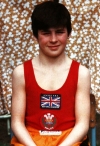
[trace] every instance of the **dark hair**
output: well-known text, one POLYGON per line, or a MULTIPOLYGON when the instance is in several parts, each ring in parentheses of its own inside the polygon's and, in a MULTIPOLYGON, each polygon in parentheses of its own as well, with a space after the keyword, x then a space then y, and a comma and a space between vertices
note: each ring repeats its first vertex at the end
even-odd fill
POLYGON ((58 0, 53 0, 53 1, 58 3, 60 1, 58 0))
POLYGON ((63 4, 51 1, 47 1, 45 2, 44 2, 40 4, 36 5, 36 7, 35 7, 31 17, 32 21, 32 27, 33 33, 36 38, 38 38, 38 30, 45 30, 50 28, 65 27, 66 27, 68 34, 69 36, 70 34, 72 29, 71 24, 71 19, 70 14, 66 7, 63 4))

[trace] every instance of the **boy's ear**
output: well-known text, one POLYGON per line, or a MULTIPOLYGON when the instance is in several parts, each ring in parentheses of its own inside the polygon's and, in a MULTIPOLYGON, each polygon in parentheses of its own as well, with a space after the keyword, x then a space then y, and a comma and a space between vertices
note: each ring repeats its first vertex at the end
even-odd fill
POLYGON ((33 39, 36 41, 38 41, 36 37, 33 35, 33 39))
POLYGON ((68 40, 71 36, 71 32, 68 37, 68 40))

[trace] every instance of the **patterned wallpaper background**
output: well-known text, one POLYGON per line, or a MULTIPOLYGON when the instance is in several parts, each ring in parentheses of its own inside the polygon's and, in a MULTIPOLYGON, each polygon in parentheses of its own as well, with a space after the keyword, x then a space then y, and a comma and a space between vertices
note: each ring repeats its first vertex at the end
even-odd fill
MULTIPOLYGON (((38 55, 38 49, 39 49, 38 45, 34 40, 31 28, 31 21, 30 17, 35 5, 39 3, 43 2, 43 0, 0 0, 0 114, 10 113, 11 112, 11 108, 12 86, 12 80, 11 80, 13 69, 20 64, 21 64, 25 61, 30 59, 38 55)), ((100 1, 98 0, 59 0, 60 3, 62 3, 67 7, 71 14, 72 20, 72 26, 73 28, 71 36, 69 40, 69 42, 66 46, 66 54, 71 58, 78 61, 79 62, 89 68, 91 76, 91 93, 95 95, 96 103, 96 110, 100 115, 100 1)))

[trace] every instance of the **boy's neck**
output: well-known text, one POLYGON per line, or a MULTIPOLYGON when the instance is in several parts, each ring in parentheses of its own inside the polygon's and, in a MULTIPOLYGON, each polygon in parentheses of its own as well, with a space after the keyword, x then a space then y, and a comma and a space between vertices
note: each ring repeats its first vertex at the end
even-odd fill
POLYGON ((39 54, 37 58, 37 62, 41 65, 46 66, 44 67, 49 66, 47 67, 51 66, 53 67, 54 66, 58 66, 65 63, 67 59, 67 57, 65 53, 64 53, 58 57, 52 57, 44 56, 40 54, 39 54))

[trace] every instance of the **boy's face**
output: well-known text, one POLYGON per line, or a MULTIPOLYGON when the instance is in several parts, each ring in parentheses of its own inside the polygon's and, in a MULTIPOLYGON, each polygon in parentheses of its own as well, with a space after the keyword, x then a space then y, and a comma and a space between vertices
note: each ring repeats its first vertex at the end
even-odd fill
POLYGON ((52 28, 45 30, 39 30, 38 32, 38 36, 37 40, 39 44, 40 49, 40 53, 41 53, 49 57, 56 57, 63 53, 65 50, 66 45, 68 37, 67 29, 65 28, 61 28, 62 27, 58 28, 52 28))

